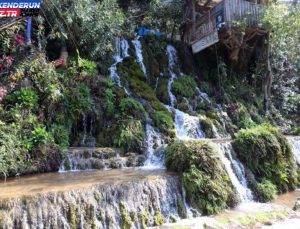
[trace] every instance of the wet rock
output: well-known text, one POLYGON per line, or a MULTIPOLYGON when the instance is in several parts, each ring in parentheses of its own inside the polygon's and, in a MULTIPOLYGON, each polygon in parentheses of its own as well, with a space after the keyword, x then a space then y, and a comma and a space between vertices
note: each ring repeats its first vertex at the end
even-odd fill
POLYGON ((294 211, 300 211, 300 199, 299 197, 295 203, 294 207, 293 208, 294 211))
POLYGON ((117 229, 122 228, 126 228, 139 229, 162 224, 164 220, 171 217, 178 218, 179 216, 176 207, 176 201, 183 198, 181 186, 178 176, 168 175, 159 175, 154 178, 131 181, 126 181, 108 184, 101 184, 88 188, 52 193, 37 195, 30 197, 19 198, 2 201, 0 203, 4 201, 7 207, 1 209, 0 218, 0 228, 91 228, 108 229, 113 228, 117 229), (145 189, 149 195, 143 195, 145 189))

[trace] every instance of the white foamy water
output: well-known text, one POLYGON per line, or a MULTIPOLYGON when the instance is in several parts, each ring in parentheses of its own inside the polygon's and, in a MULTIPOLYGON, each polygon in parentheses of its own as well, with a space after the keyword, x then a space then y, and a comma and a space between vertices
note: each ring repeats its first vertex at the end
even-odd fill
POLYGON ((115 82, 117 86, 123 88, 127 95, 129 95, 130 94, 126 88, 121 85, 121 82, 120 77, 117 71, 117 65, 123 61, 125 57, 129 56, 128 52, 129 48, 129 45, 127 40, 126 39, 117 37, 115 43, 115 53, 114 58, 115 62, 110 68, 110 78, 115 82))
POLYGON ((142 45, 140 39, 139 41, 140 37, 138 36, 133 40, 132 41, 132 42, 135 48, 136 60, 137 62, 140 66, 142 70, 145 75, 146 77, 147 75, 146 68, 144 64, 143 56, 142 51, 142 45))
POLYGON ((221 152, 221 159, 223 163, 233 185, 237 192, 241 202, 250 202, 253 200, 253 196, 251 191, 248 187, 247 181, 245 175, 245 170, 243 164, 237 159, 231 143, 217 143, 218 147, 221 152))
POLYGON ((175 110, 175 122, 176 136, 178 139, 185 140, 200 139, 205 138, 205 135, 201 128, 200 124, 200 120, 197 116, 192 116, 177 109, 173 109, 175 110))
POLYGON ((174 46, 168 44, 166 54, 167 52, 168 60, 169 64, 168 69, 170 76, 168 83, 168 92, 171 106, 174 107, 174 106, 177 102, 175 95, 172 92, 172 86, 175 78, 177 77, 175 73, 174 72, 174 68, 177 64, 177 52, 174 46))
POLYGON ((297 163, 300 167, 300 137, 298 136, 294 137, 289 137, 287 138, 292 148, 292 151, 296 160, 297 163))
POLYGON ((162 153, 159 153, 159 149, 160 151, 162 146, 163 148, 163 141, 161 135, 158 131, 156 131, 152 125, 148 124, 146 126, 146 135, 147 155, 147 159, 144 166, 146 168, 151 168, 149 169, 158 168, 164 168, 164 157, 162 153))

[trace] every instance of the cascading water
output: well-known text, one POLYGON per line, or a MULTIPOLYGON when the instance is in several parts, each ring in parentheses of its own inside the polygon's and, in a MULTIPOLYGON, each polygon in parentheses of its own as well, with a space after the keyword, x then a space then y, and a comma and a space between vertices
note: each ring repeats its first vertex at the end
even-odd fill
POLYGON ((174 46, 168 44, 166 54, 167 52, 168 60, 169 64, 168 69, 170 76, 168 83, 168 92, 170 100, 171 108, 170 106, 166 106, 166 107, 170 112, 174 112, 175 116, 175 121, 176 137, 179 139, 185 140, 194 139, 198 139, 205 138, 205 135, 201 128, 200 124, 200 120, 197 116, 192 116, 179 110, 174 107, 177 102, 175 95, 172 92, 172 86, 175 78, 177 78, 176 74, 174 71, 175 66, 176 68, 177 62, 177 52, 174 46))
POLYGON ((293 153, 295 158, 298 165, 300 166, 300 137, 298 136, 296 137, 289 137, 287 138, 292 148, 293 153))
POLYGON ((201 128, 199 118, 195 116, 192 116, 177 109, 175 109, 175 122, 176 136, 178 139, 185 140, 198 139, 205 138, 205 135, 201 128))
POLYGON ((146 77, 147 75, 146 68, 143 61, 142 46, 140 39, 139 41, 140 37, 138 36, 133 40, 132 41, 132 42, 135 48, 136 58, 137 62, 140 66, 142 70, 146 77))
POLYGON ((174 67, 176 66, 177 62, 177 52, 174 46, 170 45, 168 45, 167 48, 167 52, 168 60, 169 64, 168 69, 170 76, 168 83, 168 93, 170 101, 171 106, 174 107, 177 102, 175 95, 172 92, 172 85, 174 81, 175 78, 177 77, 175 73, 174 72, 174 67))
POLYGON ((160 133, 155 130, 152 125, 148 124, 146 126, 146 136, 147 154, 147 159, 145 163, 145 167, 148 168, 164 168, 164 161, 163 154, 159 154, 159 152, 158 152, 163 145, 163 141, 160 133))
POLYGON ((252 192, 251 191, 248 187, 247 181, 245 175, 245 170, 243 164, 238 160, 231 144, 232 143, 219 143, 217 144, 221 154, 221 159, 229 176, 232 183, 232 184, 236 190, 241 202, 249 202, 253 200, 252 192))
POLYGON ((126 93, 126 94, 130 95, 129 94, 128 90, 124 87, 122 87, 120 77, 117 71, 117 67, 118 63, 121 63, 125 57, 129 56, 128 52, 129 48, 129 46, 128 41, 123 38, 121 38, 117 37, 115 43, 115 53, 114 58, 115 62, 110 68, 110 77, 118 86, 119 87, 123 88, 126 93))

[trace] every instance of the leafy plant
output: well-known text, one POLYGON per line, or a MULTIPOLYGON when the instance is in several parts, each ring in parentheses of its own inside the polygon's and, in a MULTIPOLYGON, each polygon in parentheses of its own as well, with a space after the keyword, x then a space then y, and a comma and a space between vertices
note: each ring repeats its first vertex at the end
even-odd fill
POLYGON ((275 197, 277 193, 277 190, 276 185, 274 185, 271 181, 264 179, 263 178, 262 182, 257 184, 257 190, 259 198, 261 201, 266 202, 274 200, 275 197))
POLYGON ((146 119, 146 112, 144 108, 141 103, 140 104, 137 100, 127 97, 129 98, 123 98, 120 102, 119 108, 122 113, 132 117, 139 120, 145 121, 146 119))
POLYGON ((164 129, 173 129, 174 127, 173 119, 171 113, 167 111, 168 112, 161 111, 157 111, 155 115, 155 119, 154 122, 157 127, 164 129))
POLYGON ((144 128, 140 120, 129 119, 122 122, 120 126, 119 133, 119 134, 116 140, 115 138, 114 144, 119 147, 123 147, 126 151, 133 151, 140 152, 143 145, 145 134, 144 128))
POLYGON ((28 88, 23 88, 23 89, 15 91, 13 94, 8 96, 7 99, 10 103, 15 103, 20 105, 21 107, 29 109, 37 108, 38 104, 38 96, 36 91, 32 89, 28 88))
POLYGON ((196 91, 196 87, 197 85, 194 79, 190 76, 182 76, 180 77, 175 79, 173 84, 172 86, 172 90, 176 95, 186 97, 193 97, 196 91))
POLYGON ((61 125, 54 124, 52 125, 51 125, 50 129, 49 133, 50 132, 54 139, 54 142, 58 145, 63 149, 69 147, 69 133, 68 129, 61 125))
POLYGON ((43 144, 47 143, 50 139, 51 135, 47 132, 45 128, 41 127, 37 127, 31 132, 32 134, 32 142, 36 145, 43 144))

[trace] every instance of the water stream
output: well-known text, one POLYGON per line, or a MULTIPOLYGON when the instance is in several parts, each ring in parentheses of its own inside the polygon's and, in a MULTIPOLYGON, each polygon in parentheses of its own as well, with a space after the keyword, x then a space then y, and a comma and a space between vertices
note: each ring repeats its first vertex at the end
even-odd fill
POLYGON ((123 61, 125 57, 129 56, 128 52, 129 48, 129 44, 127 40, 123 38, 117 37, 115 41, 115 53, 113 57, 115 61, 115 62, 110 68, 110 78, 115 82, 117 86, 123 88, 126 94, 128 95, 130 94, 128 90, 124 87, 122 86, 121 82, 120 77, 117 71, 117 65, 123 61))
POLYGON ((293 153, 295 158, 298 165, 299 167, 300 165, 300 137, 298 136, 294 137, 289 137, 287 138, 292 148, 293 153))
POLYGON ((140 39, 140 37, 138 36, 133 40, 132 41, 132 42, 135 48, 136 59, 138 64, 139 64, 145 76, 147 76, 146 68, 143 61, 142 46, 140 39))
POLYGON ((251 202, 253 200, 253 196, 251 191, 248 187, 247 181, 245 175, 245 170, 243 165, 237 158, 232 146, 230 142, 225 142, 227 143, 217 143, 218 147, 221 152, 221 159, 223 163, 233 185, 237 193, 241 203, 247 202, 251 202))

